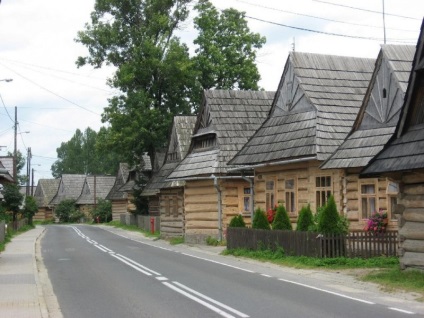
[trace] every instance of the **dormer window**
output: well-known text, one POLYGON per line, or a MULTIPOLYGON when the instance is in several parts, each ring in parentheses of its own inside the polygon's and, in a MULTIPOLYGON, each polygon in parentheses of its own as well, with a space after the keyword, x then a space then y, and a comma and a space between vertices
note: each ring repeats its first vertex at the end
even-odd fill
POLYGON ((215 146, 216 146, 216 139, 215 135, 206 135, 208 136, 204 136, 198 137, 196 138, 194 144, 194 149, 197 150, 203 149, 212 148, 215 146))
POLYGON ((168 161, 177 161, 178 159, 178 155, 176 151, 174 152, 172 152, 168 153, 168 161))

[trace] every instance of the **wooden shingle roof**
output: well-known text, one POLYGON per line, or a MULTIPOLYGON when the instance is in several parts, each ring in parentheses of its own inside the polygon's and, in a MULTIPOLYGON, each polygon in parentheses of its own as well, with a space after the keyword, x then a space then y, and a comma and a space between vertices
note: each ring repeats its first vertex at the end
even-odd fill
POLYGON ((384 146, 393 135, 398 122, 406 91, 408 84, 408 78, 411 70, 415 47, 404 45, 383 45, 376 62, 376 67, 362 105, 352 130, 343 143, 330 157, 321 167, 322 169, 335 168, 365 167, 368 163, 384 146))
POLYGON ((13 157, 11 156, 0 156, 0 170, 1 168, 0 175, 0 181, 1 179, 1 178, 6 180, 10 182, 12 182, 14 181, 13 176, 13 157))
POLYGON ((302 158, 315 157, 319 160, 324 160, 341 144, 351 128, 360 107, 374 68, 374 60, 370 59, 295 52, 291 52, 289 56, 268 118, 230 163, 237 165, 250 165, 302 158))
POLYGON ((114 184, 112 188, 106 197, 107 200, 123 200, 127 199, 127 193, 124 191, 119 191, 121 187, 125 184, 128 178, 129 171, 128 164, 126 163, 120 163, 116 178, 114 184))
POLYGON ((94 204, 94 199, 96 196, 96 200, 101 199, 105 199, 114 185, 116 177, 114 176, 90 176, 92 175, 86 177, 83 188, 79 197, 78 198, 76 203, 80 205, 87 204, 94 204))
POLYGON ((169 176, 169 179, 180 178, 186 178, 196 176, 207 176, 213 174, 226 174, 229 167, 227 163, 242 147, 260 126, 270 111, 275 92, 257 91, 208 90, 204 92, 202 106, 194 129, 193 136, 188 154, 174 170, 169 176), (215 144, 208 148, 195 149, 194 145, 200 140, 205 137, 214 138, 215 144))
POLYGON ((58 205, 61 201, 65 200, 72 199, 76 200, 81 193, 86 175, 74 174, 63 174, 60 179, 60 180, 56 195, 53 198, 50 203, 52 205, 58 205))
POLYGON ((421 32, 417 44, 405 99, 400 119, 394 136, 384 148, 370 163, 360 174, 364 176, 371 175, 376 175, 388 172, 398 172, 424 168, 424 20, 421 28, 421 32))
POLYGON ((44 207, 48 206, 50 202, 56 194, 60 183, 60 179, 39 179, 37 185, 37 186, 34 192, 34 197, 39 207, 44 207))
POLYGON ((174 116, 173 122, 169 136, 168 148, 166 154, 164 163, 161 168, 151 179, 143 190, 141 196, 149 196, 157 194, 161 188, 165 188, 183 186, 183 181, 166 181, 166 179, 182 159, 186 156, 189 149, 194 127, 197 119, 196 116, 174 116))

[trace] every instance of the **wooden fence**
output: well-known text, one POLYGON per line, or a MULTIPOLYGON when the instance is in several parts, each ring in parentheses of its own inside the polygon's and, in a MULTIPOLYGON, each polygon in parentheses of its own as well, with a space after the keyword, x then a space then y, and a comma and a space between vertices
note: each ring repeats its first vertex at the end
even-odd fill
POLYGON ((267 249, 275 250, 279 248, 283 249, 286 255, 295 256, 324 257, 357 257, 366 258, 380 256, 397 256, 398 244, 397 232, 387 232, 376 235, 370 232, 362 231, 351 232, 346 235, 330 235, 324 236, 317 233, 309 232, 269 230, 262 230, 246 228, 227 228, 227 249, 243 248, 252 250, 267 249))

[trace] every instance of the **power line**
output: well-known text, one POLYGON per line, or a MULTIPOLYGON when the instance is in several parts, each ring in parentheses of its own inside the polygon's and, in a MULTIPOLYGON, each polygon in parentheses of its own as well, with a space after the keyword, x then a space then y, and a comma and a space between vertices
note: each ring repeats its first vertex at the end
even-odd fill
MULTIPOLYGON (((292 26, 267 20, 257 18, 249 16, 244 16, 247 18, 271 24, 289 28, 304 31, 321 34, 333 36, 343 37, 350 38, 360 39, 377 41, 381 41, 381 39, 379 38, 367 37, 351 35, 342 34, 334 33, 327 32, 310 29, 299 27, 292 26)), ((394 42, 398 42, 405 43, 415 41, 411 39, 410 41, 406 40, 401 40, 393 39, 390 41, 394 42)))
MULTIPOLYGON (((382 14, 382 12, 378 11, 361 8, 355 7, 339 4, 334 3, 320 0, 311 0, 313 1, 327 4, 336 6, 343 7, 356 10, 368 12, 373 13, 382 14)), ((385 15, 403 18, 408 19, 421 21, 421 19, 410 17, 399 15, 395 14, 385 13, 385 15)))
MULTIPOLYGON (((333 22, 350 25, 354 25, 356 26, 373 28, 382 29, 382 27, 380 26, 376 26, 364 24, 355 23, 337 20, 320 17, 296 12, 279 9, 271 7, 245 1, 241 0, 236 0, 239 2, 253 6, 275 11, 292 14, 294 15, 303 16, 307 17, 326 21, 333 22)), ((393 28, 388 28, 386 29, 397 31, 412 32, 416 33, 416 30, 397 29, 393 28)))
POLYGON ((7 112, 7 108, 5 104, 1 94, 0 95, 0 99, 4 108, 6 111, 7 115, 12 122, 14 122, 14 121, 11 117, 8 111, 7 112))
POLYGON ((95 112, 72 101, 40 85, 34 81, 26 77, 7 66, 3 65, 5 64, 0 64, 1 65, 6 68, 28 81, 42 89, 64 100, 84 110, 96 115, 102 115, 100 114, 95 112))

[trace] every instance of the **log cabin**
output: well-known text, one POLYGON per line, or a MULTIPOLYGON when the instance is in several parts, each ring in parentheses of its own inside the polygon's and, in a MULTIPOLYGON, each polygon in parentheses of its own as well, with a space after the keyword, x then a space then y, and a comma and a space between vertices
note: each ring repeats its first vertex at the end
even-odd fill
POLYGON ((228 162, 241 148, 259 127, 268 115, 275 92, 255 91, 204 90, 200 111, 198 115, 188 153, 167 178, 168 181, 185 181, 184 190, 184 203, 185 223, 184 236, 186 242, 202 243, 209 237, 222 240, 227 226, 233 216, 243 213, 250 217, 253 210, 251 203, 251 179, 239 172, 233 173, 228 173, 228 162))
POLYGON ((342 205, 342 189, 338 180, 342 177, 342 169, 322 170, 318 167, 331 155, 344 140, 350 130, 357 115, 372 75, 375 59, 348 57, 296 52, 291 52, 288 57, 269 116, 264 123, 229 163, 231 165, 238 165, 238 170, 252 170, 254 174, 254 198, 256 207, 267 210, 280 203, 285 205, 292 223, 296 223, 299 210, 304 206, 310 204, 312 211, 325 204, 330 195, 334 195, 339 211, 342 205))
POLYGON ((58 188, 56 193, 53 198, 50 202, 49 205, 53 207, 53 213, 54 215, 54 210, 57 205, 64 200, 77 200, 81 193, 84 183, 86 176, 82 174, 63 174, 60 179, 58 188))
POLYGON ((196 123, 196 116, 174 116, 168 140, 168 147, 165 156, 164 164, 155 176, 151 179, 143 190, 141 195, 149 199, 157 197, 160 214, 160 232, 162 237, 184 237, 184 181, 166 181, 166 179, 182 159, 186 156, 190 143, 195 123, 196 123))
POLYGON ((415 46, 405 45, 382 45, 377 59, 372 77, 357 117, 350 132, 342 144, 319 168, 324 169, 342 169, 340 187, 342 192, 341 209, 350 221, 350 230, 362 230, 365 226, 372 213, 381 209, 388 212, 388 230, 397 230, 397 223, 393 209, 396 203, 399 185, 385 177, 375 178, 359 178, 359 173, 384 146, 393 135, 400 116, 415 51, 415 46))
POLYGON ((34 197, 36 201, 38 206, 38 210, 32 219, 35 221, 43 221, 48 220, 54 218, 52 206, 49 204, 57 192, 59 187, 60 179, 39 179, 36 188, 34 192, 34 197))
POLYGON ((424 20, 423 22, 414 57, 408 85, 400 119, 394 135, 384 148, 368 165, 361 173, 362 177, 384 176, 400 184, 400 191, 395 213, 399 214, 400 264, 401 269, 416 269, 424 271, 424 20))
POLYGON ((88 175, 85 179, 83 187, 81 193, 76 202, 76 204, 81 212, 83 212, 87 219, 91 219, 91 211, 96 208, 99 199, 104 200, 111 190, 115 183, 116 176, 92 175, 88 175))
POLYGON ((126 183, 128 176, 129 172, 128 163, 120 163, 113 187, 107 195, 105 199, 111 201, 112 207, 112 221, 120 221, 120 214, 127 214, 127 205, 128 203, 127 192, 118 190, 126 183))

